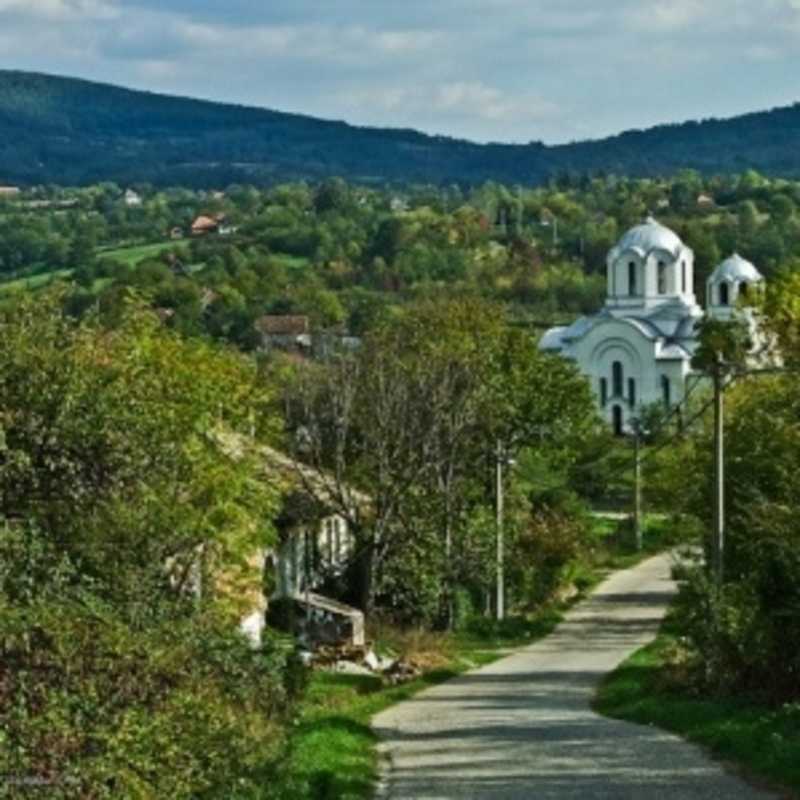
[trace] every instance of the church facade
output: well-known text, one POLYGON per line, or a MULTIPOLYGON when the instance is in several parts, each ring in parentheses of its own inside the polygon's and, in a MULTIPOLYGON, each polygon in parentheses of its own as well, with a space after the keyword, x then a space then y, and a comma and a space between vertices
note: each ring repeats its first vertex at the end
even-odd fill
MULTIPOLYGON (((658 403, 668 409, 682 402, 686 394, 688 376, 692 373, 691 360, 698 344, 696 325, 705 316, 695 297, 694 254, 675 233, 651 217, 625 234, 607 256, 607 295, 604 307, 597 314, 581 318, 571 325, 549 329, 540 342, 541 349, 559 354, 574 361, 590 382, 602 415, 619 435, 627 431, 643 406, 658 403)), ((752 264, 734 255, 714 270, 707 284, 708 314, 719 319, 730 319, 739 300, 764 280, 752 264)))

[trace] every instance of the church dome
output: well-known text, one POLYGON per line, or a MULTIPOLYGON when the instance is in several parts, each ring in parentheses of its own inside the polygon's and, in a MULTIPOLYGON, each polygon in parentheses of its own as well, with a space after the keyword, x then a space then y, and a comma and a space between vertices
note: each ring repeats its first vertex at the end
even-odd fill
POLYGON ((744 282, 749 284, 763 281, 763 277, 753 264, 737 254, 734 254, 719 265, 713 272, 709 279, 709 283, 715 283, 723 281, 739 283, 744 282))
POLYGON ((615 249, 619 254, 628 250, 639 250, 643 256, 654 250, 663 250, 677 258, 684 245, 678 235, 668 228, 662 225, 652 217, 648 217, 645 222, 630 229, 621 239, 615 249))

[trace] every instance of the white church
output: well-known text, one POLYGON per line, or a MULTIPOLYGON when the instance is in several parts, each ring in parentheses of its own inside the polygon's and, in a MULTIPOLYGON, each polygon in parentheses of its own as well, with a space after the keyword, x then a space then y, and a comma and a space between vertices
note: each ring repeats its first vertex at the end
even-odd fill
MULTIPOLYGON (((694 254, 675 233, 651 217, 625 234, 607 256, 607 296, 604 308, 594 315, 582 318, 569 326, 550 329, 541 340, 540 348, 574 360, 590 381, 603 416, 618 435, 627 432, 642 406, 660 402, 667 409, 682 402, 686 392, 687 377, 692 373, 691 360, 697 345, 696 324, 705 314, 697 303, 694 292, 694 254)), ((714 270, 707 283, 707 313, 711 318, 728 320, 736 313, 738 302, 763 284, 763 278, 754 265, 734 254, 714 270)))

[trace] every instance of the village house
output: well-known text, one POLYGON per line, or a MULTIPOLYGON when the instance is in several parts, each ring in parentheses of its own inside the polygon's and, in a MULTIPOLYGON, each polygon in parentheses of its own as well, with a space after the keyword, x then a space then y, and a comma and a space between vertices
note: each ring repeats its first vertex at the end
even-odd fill
POLYGON ((214 217, 206 215, 200 215, 194 219, 191 225, 191 234, 194 236, 199 236, 206 235, 217 232, 219 227, 219 221, 214 217))
POLYGON ((123 201, 126 206, 130 208, 142 206, 143 200, 141 195, 132 189, 127 189, 123 196, 123 201))
POLYGON ((696 199, 696 203, 699 210, 713 210, 717 207, 713 197, 705 193, 700 193, 696 199))
POLYGON ((283 510, 276 522, 278 541, 276 547, 254 552, 249 560, 255 581, 248 587, 239 588, 239 596, 248 602, 239 627, 255 645, 259 643, 265 626, 270 602, 279 600, 295 605, 298 610, 298 631, 307 643, 346 641, 355 646, 364 645, 364 617, 362 612, 319 592, 330 580, 342 576, 350 566, 356 553, 356 543, 347 518, 369 513, 371 498, 349 486, 337 485, 332 476, 321 473, 272 448, 261 447, 266 479, 278 488, 283 499, 283 510), (343 514, 343 503, 348 507, 348 515, 343 514))
POLYGON ((310 322, 309 317, 302 315, 264 315, 255 322, 255 327, 261 338, 261 346, 263 350, 268 351, 275 349, 291 352, 308 353, 312 345, 310 322))
POLYGON ((12 199, 18 197, 21 193, 20 187, 12 186, 8 186, 0 185, 0 199, 12 199))

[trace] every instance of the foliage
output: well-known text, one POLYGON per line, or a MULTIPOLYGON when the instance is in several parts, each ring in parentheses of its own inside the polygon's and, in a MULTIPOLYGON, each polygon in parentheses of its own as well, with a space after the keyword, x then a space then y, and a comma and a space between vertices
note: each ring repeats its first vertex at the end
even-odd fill
MULTIPOLYGON (((458 592, 465 589, 477 607, 492 584, 490 564, 494 531, 486 512, 492 503, 491 482, 499 440, 503 458, 527 445, 563 458, 581 432, 590 428, 594 418, 589 391, 572 366, 539 351, 527 335, 506 326, 498 308, 474 299, 420 302, 379 328, 356 354, 339 358, 327 365, 300 371, 286 389, 289 427, 300 435, 298 456, 330 478, 325 490, 358 531, 364 576, 362 603, 369 608, 377 599, 400 618, 452 625, 458 592), (371 517, 364 520, 362 504, 353 503, 351 487, 356 485, 371 497, 371 517)), ((515 515, 509 514, 510 531, 515 515)))
POLYGON ((120 606, 105 599, 96 582, 81 574, 59 548, 36 528, 16 526, 0 532, 0 708, 4 725, 0 737, 0 765, 6 786, 20 785, 10 796, 27 796, 24 780, 39 780, 48 786, 48 797, 165 797, 228 796, 264 765, 279 756, 283 721, 290 708, 299 667, 293 664, 291 645, 271 640, 255 651, 231 627, 229 618, 209 606, 195 614, 189 602, 161 597, 160 611, 145 624, 120 613, 120 606))
MULTIPOLYGON (((773 174, 798 174, 796 155, 790 145, 800 108, 796 105, 721 121, 713 119, 628 132, 602 140, 547 147, 539 141, 521 145, 484 145, 405 130, 370 129, 279 112, 144 93, 72 79, 3 70, 0 74, 0 156, 10 178, 28 183, 82 183, 101 180, 206 185, 246 182, 268 183, 278 178, 326 178, 337 174, 352 177, 369 176, 372 182, 409 181, 476 183, 488 180, 518 181, 521 175, 536 183, 552 180, 564 186, 586 174, 602 171, 653 177, 691 167, 712 175, 742 169, 743 164, 773 174)), ((669 195, 677 207, 694 204, 699 183, 688 171, 669 195)), ((313 199, 320 212, 341 206, 344 196, 333 182, 313 199)), ((503 199, 504 225, 518 218, 511 195, 503 199)), ((772 207, 783 218, 792 210, 784 203, 772 207)), ((761 187, 757 177, 748 183, 754 190, 761 187)), ((631 204, 632 214, 645 210, 631 204)))
POLYGON ((734 318, 728 321, 706 318, 698 323, 697 328, 698 347, 692 359, 692 365, 695 369, 710 372, 716 368, 717 360, 727 368, 731 366, 744 367, 748 356, 754 345, 749 324, 742 318, 734 318))
POLYGON ((561 511, 546 508, 532 513, 526 529, 518 535, 515 550, 515 556, 510 566, 512 572, 519 572, 520 594, 529 606, 534 608, 552 599, 565 583, 565 572, 576 563, 584 551, 586 543, 586 526, 579 517, 570 516, 561 511))
MULTIPOLYGON (((686 633, 693 679, 700 688, 721 694, 746 693, 771 704, 797 699, 800 682, 800 661, 795 657, 800 648, 800 544, 794 524, 800 496, 796 465, 800 452, 797 433, 798 405, 797 379, 792 371, 781 375, 740 376, 726 391, 725 458, 725 522, 724 583, 718 587, 701 566, 688 572, 681 593, 679 621, 686 633)), ((711 435, 707 432, 691 442, 687 441, 671 456, 673 464, 663 475, 707 531, 712 529, 711 435)), ((788 282, 767 302, 767 308, 779 312, 767 323, 786 346, 787 360, 792 360, 793 329, 793 281, 788 282)), ((710 534, 703 541, 708 561, 714 546, 710 534)))
POLYGON ((263 479, 263 466, 230 445, 233 431, 267 437, 273 427, 270 398, 253 363, 198 341, 182 341, 133 301, 113 332, 99 327, 91 319, 78 324, 60 314, 61 297, 52 295, 22 302, 0 318, 0 565, 0 771, 6 776, 44 781, 50 797, 164 797, 231 796, 240 779, 277 757, 283 721, 298 687, 291 649, 276 641, 253 650, 235 628, 262 581, 252 556, 272 540, 267 521, 277 509, 275 491, 263 479))

